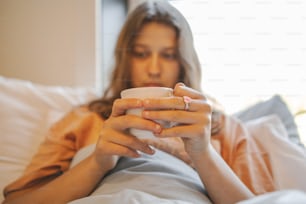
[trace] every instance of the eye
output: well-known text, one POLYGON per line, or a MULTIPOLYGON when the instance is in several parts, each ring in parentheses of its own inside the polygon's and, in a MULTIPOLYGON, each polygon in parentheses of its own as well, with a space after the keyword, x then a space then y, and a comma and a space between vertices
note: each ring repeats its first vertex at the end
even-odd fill
POLYGON ((174 53, 165 52, 161 54, 163 58, 167 59, 168 60, 173 60, 177 59, 177 55, 178 54, 174 53))
POLYGON ((148 56, 149 56, 150 53, 147 51, 139 51, 133 50, 132 53, 133 56, 137 58, 142 58, 140 59, 145 58, 148 56))

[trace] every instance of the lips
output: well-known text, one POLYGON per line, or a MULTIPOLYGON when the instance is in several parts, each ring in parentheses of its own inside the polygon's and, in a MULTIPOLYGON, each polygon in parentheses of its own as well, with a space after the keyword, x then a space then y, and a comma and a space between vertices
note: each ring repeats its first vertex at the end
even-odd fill
POLYGON ((151 82, 149 83, 145 83, 144 86, 149 87, 161 87, 164 85, 160 83, 151 82))

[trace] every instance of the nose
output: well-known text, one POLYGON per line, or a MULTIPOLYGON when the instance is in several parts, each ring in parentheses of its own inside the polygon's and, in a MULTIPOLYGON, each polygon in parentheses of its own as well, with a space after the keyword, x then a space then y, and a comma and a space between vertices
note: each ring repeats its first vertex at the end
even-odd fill
POLYGON ((155 53, 151 55, 149 64, 148 65, 148 74, 151 76, 159 76, 161 72, 161 66, 159 57, 157 53, 155 53))

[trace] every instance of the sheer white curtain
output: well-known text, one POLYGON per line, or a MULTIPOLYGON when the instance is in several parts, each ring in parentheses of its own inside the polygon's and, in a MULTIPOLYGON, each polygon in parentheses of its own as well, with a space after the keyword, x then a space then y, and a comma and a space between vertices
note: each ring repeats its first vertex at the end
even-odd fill
POLYGON ((203 89, 207 91, 219 99, 230 113, 259 100, 267 98, 274 94, 281 94, 289 103, 290 107, 294 113, 306 107, 306 90, 302 87, 306 87, 306 1, 300 0, 243 0, 239 1, 227 0, 213 0, 215 1, 201 0, 186 1, 180 0, 171 0, 169 1, 184 14, 191 26, 194 34, 196 48, 200 57, 201 62, 203 69, 203 89))

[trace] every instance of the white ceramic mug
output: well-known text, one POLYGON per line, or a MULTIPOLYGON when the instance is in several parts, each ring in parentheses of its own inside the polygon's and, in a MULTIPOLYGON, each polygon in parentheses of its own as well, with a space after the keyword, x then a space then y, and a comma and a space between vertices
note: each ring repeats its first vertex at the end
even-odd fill
MULTIPOLYGON (((132 88, 124 90, 121 93, 121 98, 141 98, 139 99, 150 98, 169 97, 173 96, 173 89, 165 87, 141 87, 137 88, 132 88)), ((140 138, 147 138, 154 137, 154 135, 149 131, 131 128, 130 133, 140 138)), ((142 108, 139 108, 135 109, 129 109, 126 114, 138 115, 136 116, 141 116, 142 108)), ((170 126, 170 122, 162 121, 155 121, 159 123, 164 127, 168 127, 170 126)))

